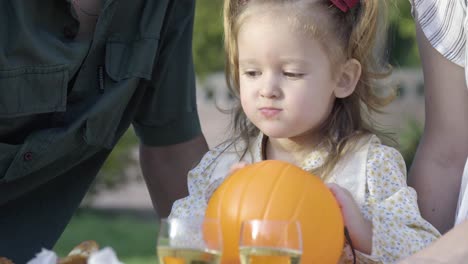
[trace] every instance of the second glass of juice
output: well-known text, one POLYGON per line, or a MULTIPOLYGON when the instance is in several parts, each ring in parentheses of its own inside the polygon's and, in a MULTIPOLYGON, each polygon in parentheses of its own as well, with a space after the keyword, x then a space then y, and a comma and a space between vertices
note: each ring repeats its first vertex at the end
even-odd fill
POLYGON ((170 218, 161 220, 157 244, 157 253, 160 264, 219 264, 221 259, 222 245, 221 230, 219 220, 200 217, 191 217, 189 218, 170 218))

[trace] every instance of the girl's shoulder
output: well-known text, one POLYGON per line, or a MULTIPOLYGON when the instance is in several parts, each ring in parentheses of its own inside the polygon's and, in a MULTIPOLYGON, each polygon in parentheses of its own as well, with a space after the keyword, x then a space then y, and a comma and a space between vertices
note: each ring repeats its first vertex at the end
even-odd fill
POLYGON ((223 142, 209 150, 202 158, 198 165, 195 169, 203 170, 211 165, 215 161, 219 159, 223 158, 223 153, 232 153, 235 145, 236 145, 236 140, 230 140, 223 142))
POLYGON ((241 140, 235 139, 233 140, 226 141, 216 146, 206 153, 198 165, 188 173, 188 183, 189 191, 194 192, 194 190, 203 190, 204 200, 208 201, 212 194, 229 175, 232 166, 242 160, 245 143, 241 140))
POLYGON ((246 149, 246 145, 244 141, 238 138, 227 140, 217 145, 211 149, 204 155, 199 163, 191 172, 196 172, 211 171, 220 166, 219 164, 231 163, 239 162, 242 158, 244 153, 249 151, 250 147, 246 149))
POLYGON ((369 145, 367 159, 367 163, 368 167, 374 168, 385 167, 389 167, 387 166, 393 167, 399 171, 406 172, 406 167, 404 159, 400 151, 393 147, 383 144, 377 136, 373 135, 370 140, 369 145))
POLYGON ((369 146, 369 152, 375 156, 402 156, 399 150, 395 147, 387 145, 383 143, 382 142, 378 136, 374 135, 372 135, 371 137, 370 135, 369 146))
POLYGON ((344 157, 343 162, 346 163, 354 163, 367 164, 368 167, 379 167, 389 163, 394 164, 402 169, 406 167, 402 154, 394 147, 383 144, 379 137, 373 134, 367 134, 361 136, 356 142, 352 150, 344 157))
POLYGON ((250 148, 246 144, 242 139, 238 138, 233 138, 235 139, 230 139, 223 142, 219 144, 206 153, 207 158, 219 157, 223 157, 224 155, 228 155, 230 156, 235 155, 241 157, 244 152, 250 148))

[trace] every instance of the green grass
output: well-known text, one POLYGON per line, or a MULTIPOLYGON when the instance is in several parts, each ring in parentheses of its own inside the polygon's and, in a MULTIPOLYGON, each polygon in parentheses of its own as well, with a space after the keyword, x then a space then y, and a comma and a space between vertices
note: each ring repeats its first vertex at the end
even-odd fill
POLYGON ((101 248, 108 246, 114 249, 119 259, 126 264, 142 264, 157 263, 155 245, 156 247, 157 223, 155 219, 143 219, 127 215, 106 214, 87 210, 81 210, 76 213, 57 243, 54 250, 59 256, 66 256, 71 249, 82 241, 89 240, 94 240, 99 244, 101 248))

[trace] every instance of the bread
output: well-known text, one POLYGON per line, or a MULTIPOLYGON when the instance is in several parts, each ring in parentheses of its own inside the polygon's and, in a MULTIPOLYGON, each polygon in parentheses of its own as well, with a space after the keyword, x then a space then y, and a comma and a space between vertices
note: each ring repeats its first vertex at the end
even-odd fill
POLYGON ((61 264, 86 264, 88 257, 92 254, 90 253, 96 252, 99 250, 99 246, 96 241, 90 240, 81 243, 75 247, 71 250, 67 257, 60 259, 58 263, 61 264))
POLYGON ((73 256, 68 256, 64 258, 59 259, 58 263, 61 264, 87 264, 87 257, 82 256, 78 255, 71 255, 73 256))
POLYGON ((4 257, 0 257, 0 264, 15 264, 9 259, 4 257))

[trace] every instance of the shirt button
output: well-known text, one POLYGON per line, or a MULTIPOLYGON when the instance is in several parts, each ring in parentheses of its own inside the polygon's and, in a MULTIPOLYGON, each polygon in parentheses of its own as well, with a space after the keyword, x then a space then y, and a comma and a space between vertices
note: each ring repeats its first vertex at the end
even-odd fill
POLYGON ((63 34, 65 38, 69 39, 73 39, 75 38, 77 33, 76 30, 75 30, 70 26, 65 26, 63 29, 63 34))
POLYGON ((32 152, 27 152, 23 154, 23 160, 26 161, 30 161, 33 159, 33 155, 32 152))

